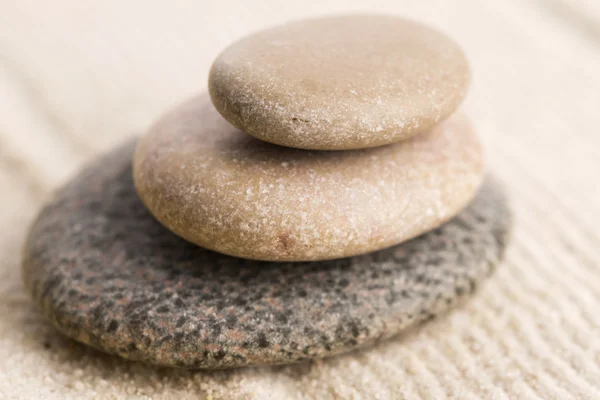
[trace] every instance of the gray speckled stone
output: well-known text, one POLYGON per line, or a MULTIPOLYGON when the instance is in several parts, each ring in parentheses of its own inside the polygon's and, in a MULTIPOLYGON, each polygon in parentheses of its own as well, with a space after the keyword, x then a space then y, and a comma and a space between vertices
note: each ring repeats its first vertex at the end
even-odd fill
POLYGON ((331 261, 303 263, 274 263, 245 260, 218 254, 187 243, 164 228, 150 216, 136 195, 132 180, 131 157, 134 146, 131 142, 98 160, 62 189, 41 213, 31 230, 24 252, 23 273, 26 285, 43 311, 59 330, 79 341, 120 356, 155 364, 193 368, 211 368, 288 363, 340 353, 386 338, 446 310, 461 297, 472 292, 502 258, 511 224, 510 213, 501 190, 489 180, 467 210, 439 229, 395 247, 367 255, 331 261))

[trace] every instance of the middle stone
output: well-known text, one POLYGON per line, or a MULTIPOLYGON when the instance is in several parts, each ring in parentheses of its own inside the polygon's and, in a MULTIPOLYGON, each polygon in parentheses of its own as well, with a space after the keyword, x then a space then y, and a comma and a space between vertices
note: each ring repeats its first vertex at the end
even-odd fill
POLYGON ((474 196, 483 178, 483 164, 480 144, 467 120, 461 116, 452 117, 429 132, 395 144, 374 148, 342 152, 301 150, 276 146, 256 139, 231 126, 215 109, 207 95, 202 95, 187 102, 158 121, 139 142, 134 157, 134 180, 139 195, 153 215, 170 230, 189 241, 208 249, 242 258, 276 261, 304 261, 340 258, 371 252, 402 242, 439 226, 462 210, 474 196))

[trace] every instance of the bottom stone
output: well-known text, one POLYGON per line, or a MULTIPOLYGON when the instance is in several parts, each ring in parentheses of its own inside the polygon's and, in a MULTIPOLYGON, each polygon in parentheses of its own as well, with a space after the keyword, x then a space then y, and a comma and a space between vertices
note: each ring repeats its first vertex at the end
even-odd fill
POLYGON ((132 180, 131 157, 135 143, 131 142, 96 161, 59 192, 42 211, 32 228, 24 251, 23 274, 26 285, 45 314, 61 332, 81 342, 123 357, 155 364, 191 368, 221 368, 251 365, 282 364, 323 357, 351 350, 388 337, 446 310, 460 298, 472 292, 502 258, 511 224, 511 216, 501 189, 488 179, 472 204, 458 216, 440 228, 400 245, 367 255, 323 262, 277 263, 246 260, 218 254, 187 243, 160 225, 146 210, 136 194, 132 180))

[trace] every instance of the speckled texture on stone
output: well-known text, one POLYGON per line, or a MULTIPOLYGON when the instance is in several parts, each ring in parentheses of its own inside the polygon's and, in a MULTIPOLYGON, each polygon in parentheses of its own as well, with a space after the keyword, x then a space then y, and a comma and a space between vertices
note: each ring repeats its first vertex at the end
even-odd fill
POLYGON ((366 253, 394 245, 437 227, 459 212, 473 197, 483 178, 484 167, 481 147, 477 136, 464 116, 454 116, 430 131, 400 143, 370 149, 338 152, 298 150, 270 144, 253 138, 234 128, 221 117, 204 94, 185 103, 164 117, 140 140, 134 156, 134 181, 140 197, 157 219, 174 232, 193 243, 218 252, 244 258, 275 261, 308 261, 341 258, 366 253))
POLYGON ((215 106, 226 119, 244 131, 265 141, 295 148, 330 150, 353 149, 377 146, 398 141, 428 130, 455 110, 465 96, 470 78, 468 61, 456 43, 441 33, 420 23, 393 16, 371 15, 349 15, 298 21, 255 33, 236 42, 222 52, 213 64, 209 76, 209 90, 215 106))
POLYGON ((154 364, 192 368, 218 368, 249 365, 289 363, 341 353, 388 337, 446 310, 460 298, 472 292, 502 258, 511 224, 511 217, 502 191, 489 179, 472 204, 455 219, 438 229, 402 245, 367 255, 333 261, 304 263, 268 263, 234 258, 200 248, 177 237, 160 225, 147 211, 135 193, 130 166, 134 143, 129 143, 95 162, 58 193, 41 213, 32 227, 24 250, 23 275, 27 287, 48 318, 66 335, 113 354, 154 364))

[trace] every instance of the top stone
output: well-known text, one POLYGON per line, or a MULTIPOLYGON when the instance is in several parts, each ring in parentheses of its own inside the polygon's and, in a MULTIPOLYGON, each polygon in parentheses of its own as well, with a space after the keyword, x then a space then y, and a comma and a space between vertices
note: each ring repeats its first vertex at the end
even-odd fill
POLYGON ((378 146, 402 140, 429 129, 456 109, 465 96, 470 77, 468 62, 458 45, 444 34, 419 23, 396 17, 372 15, 352 15, 298 21, 255 33, 240 40, 223 51, 213 63, 209 77, 209 91, 215 107, 234 126, 264 141, 295 148, 323 150, 357 149, 378 146))

